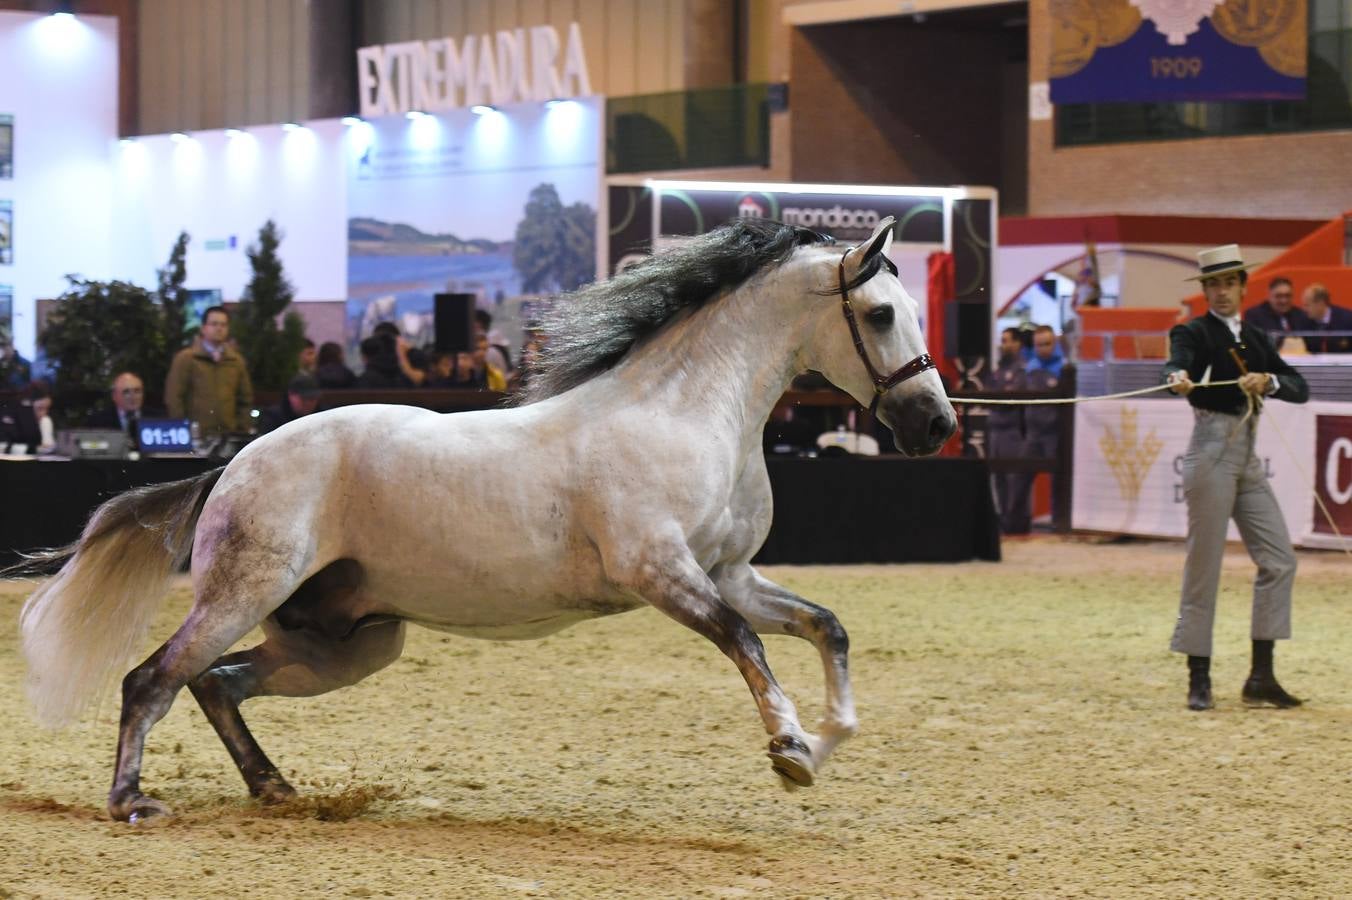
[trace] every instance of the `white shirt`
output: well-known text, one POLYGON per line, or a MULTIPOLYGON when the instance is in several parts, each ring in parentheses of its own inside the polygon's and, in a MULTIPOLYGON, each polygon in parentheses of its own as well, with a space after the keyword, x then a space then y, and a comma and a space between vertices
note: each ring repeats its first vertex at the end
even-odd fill
MULTIPOLYGON (((1219 314, 1209 309, 1209 313, 1227 325, 1236 341, 1240 341, 1241 329, 1241 318, 1237 315, 1227 317, 1219 314)), ((1268 394, 1274 393, 1280 389, 1280 384, 1275 374, 1269 373, 1270 388, 1268 394)), ((1203 375, 1200 383, 1207 383, 1210 379, 1210 365, 1203 375)))
POLYGON ((1209 310, 1209 313, 1227 325, 1232 333, 1236 341, 1240 340, 1241 328, 1241 321, 1240 316, 1236 315, 1228 317, 1220 315, 1213 310, 1209 310))

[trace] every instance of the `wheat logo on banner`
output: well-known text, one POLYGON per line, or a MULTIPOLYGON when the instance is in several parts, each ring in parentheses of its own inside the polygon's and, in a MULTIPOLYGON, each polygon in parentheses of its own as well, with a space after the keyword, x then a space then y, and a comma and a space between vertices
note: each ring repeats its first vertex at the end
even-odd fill
POLYGON ((1139 436, 1137 411, 1123 408, 1120 414, 1120 431, 1115 435, 1111 426, 1105 425, 1099 444, 1104 458, 1116 479, 1122 499, 1129 502, 1138 500, 1145 477, 1158 457, 1163 445, 1152 428, 1142 441, 1139 436))

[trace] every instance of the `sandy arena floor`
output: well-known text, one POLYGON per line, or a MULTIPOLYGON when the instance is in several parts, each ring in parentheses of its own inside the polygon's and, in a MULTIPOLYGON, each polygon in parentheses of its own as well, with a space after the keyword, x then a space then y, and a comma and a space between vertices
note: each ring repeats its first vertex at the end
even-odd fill
MULTIPOLYGON (((161 825, 138 827, 109 822, 103 809, 116 733, 114 708, 64 734, 33 727, 23 702, 15 622, 26 584, 0 585, 0 896, 571 897, 1334 897, 1352 895, 1352 565, 1335 554, 1303 554, 1296 599, 1297 640, 1278 646, 1278 673, 1309 705, 1298 711, 1245 710, 1237 698, 1248 660, 1248 563, 1238 550, 1227 559, 1214 667, 1218 709, 1201 715, 1184 710, 1185 666, 1167 651, 1183 551, 1178 543, 1099 545, 1045 539, 1008 544, 1004 564, 766 569, 771 576, 835 609, 849 630, 862 734, 839 751, 811 790, 785 793, 762 756, 766 739, 740 676, 713 647, 650 610, 585 624, 537 643, 476 642, 413 629, 403 660, 355 688, 312 700, 261 699, 245 708, 254 733, 306 798, 275 812, 251 804, 224 750, 186 691, 150 738, 143 784, 179 813, 161 825)), ((771 663, 810 723, 820 710, 821 678, 813 649, 788 637, 768 640, 771 663)), ((187 583, 175 590, 155 634, 161 641, 183 616, 187 583)))

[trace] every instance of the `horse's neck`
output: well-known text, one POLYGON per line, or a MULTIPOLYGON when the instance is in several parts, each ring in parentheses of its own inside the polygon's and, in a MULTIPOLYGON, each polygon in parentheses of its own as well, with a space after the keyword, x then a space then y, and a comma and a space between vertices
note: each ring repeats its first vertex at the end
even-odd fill
POLYGON ((646 401, 666 404, 666 408, 724 431, 730 427, 743 434, 744 440, 759 446, 764 424, 774 406, 801 368, 798 358, 806 328, 807 309, 800 288, 785 289, 783 279, 793 279, 793 273, 778 273, 756 280, 667 326, 632 354, 615 374, 642 384, 646 401))

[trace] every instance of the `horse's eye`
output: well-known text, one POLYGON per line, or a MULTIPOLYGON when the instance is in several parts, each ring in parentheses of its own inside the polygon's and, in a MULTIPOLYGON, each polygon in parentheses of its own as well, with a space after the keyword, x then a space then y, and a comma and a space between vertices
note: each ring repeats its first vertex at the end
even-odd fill
POLYGON ((867 314, 867 318, 870 324, 878 328, 887 328, 893 324, 895 316, 893 307, 889 305, 878 307, 872 310, 867 314))

